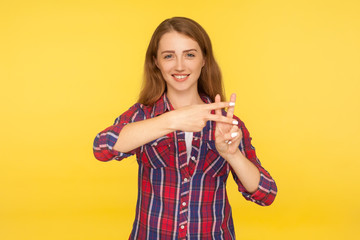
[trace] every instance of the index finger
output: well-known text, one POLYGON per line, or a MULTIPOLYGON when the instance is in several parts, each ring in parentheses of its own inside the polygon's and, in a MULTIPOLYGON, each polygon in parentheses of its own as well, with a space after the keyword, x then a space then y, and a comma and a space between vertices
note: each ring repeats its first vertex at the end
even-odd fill
POLYGON ((206 104, 205 108, 209 110, 213 110, 225 108, 230 106, 230 102, 214 102, 216 103, 212 103, 206 104))

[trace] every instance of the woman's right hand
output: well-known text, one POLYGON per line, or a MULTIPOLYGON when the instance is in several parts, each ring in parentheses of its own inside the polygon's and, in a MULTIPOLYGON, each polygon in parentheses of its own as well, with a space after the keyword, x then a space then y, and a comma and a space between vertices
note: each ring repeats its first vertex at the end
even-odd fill
POLYGON ((171 111, 167 113, 169 118, 170 128, 174 131, 178 130, 186 132, 198 132, 202 130, 206 125, 207 121, 213 121, 225 123, 233 125, 238 125, 237 121, 232 118, 220 115, 212 114, 211 111, 213 110, 222 109, 233 105, 235 103, 225 102, 216 102, 218 103, 202 104, 192 105, 184 107, 171 111))

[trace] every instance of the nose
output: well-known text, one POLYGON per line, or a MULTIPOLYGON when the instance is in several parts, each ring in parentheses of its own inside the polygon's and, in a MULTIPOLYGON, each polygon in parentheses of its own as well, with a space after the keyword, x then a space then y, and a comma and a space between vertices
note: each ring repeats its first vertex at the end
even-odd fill
POLYGON ((179 72, 184 71, 184 62, 182 61, 185 61, 181 58, 177 58, 176 63, 175 70, 179 72))

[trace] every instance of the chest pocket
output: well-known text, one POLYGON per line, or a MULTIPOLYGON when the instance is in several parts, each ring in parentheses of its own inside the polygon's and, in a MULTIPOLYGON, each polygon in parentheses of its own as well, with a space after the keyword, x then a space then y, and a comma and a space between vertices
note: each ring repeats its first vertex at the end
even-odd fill
POLYGON ((228 174, 230 170, 230 167, 226 160, 220 156, 216 149, 214 141, 209 141, 205 144, 207 145, 207 150, 203 168, 204 173, 213 177, 218 177, 223 176, 228 174))
POLYGON ((144 145, 142 149, 140 160, 145 166, 150 167, 155 169, 165 167, 172 166, 171 161, 173 154, 170 153, 173 149, 173 142, 171 137, 167 135, 166 135, 148 143, 148 144, 144 145))

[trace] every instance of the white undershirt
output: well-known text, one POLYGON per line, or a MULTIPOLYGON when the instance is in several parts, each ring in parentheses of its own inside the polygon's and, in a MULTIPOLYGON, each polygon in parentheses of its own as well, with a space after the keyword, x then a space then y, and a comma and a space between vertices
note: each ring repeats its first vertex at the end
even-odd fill
POLYGON ((191 155, 192 144, 193 132, 185 132, 185 138, 187 153, 187 163, 189 164, 190 155, 191 155))

